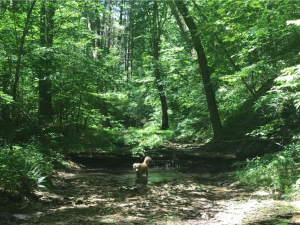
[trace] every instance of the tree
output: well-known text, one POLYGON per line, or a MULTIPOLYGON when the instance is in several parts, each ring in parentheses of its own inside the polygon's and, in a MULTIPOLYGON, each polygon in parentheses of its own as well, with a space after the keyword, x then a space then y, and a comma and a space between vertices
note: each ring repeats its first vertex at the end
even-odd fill
POLYGON ((18 56, 16 65, 15 78, 13 85, 13 90, 12 92, 13 96, 13 100, 15 101, 14 105, 13 120, 14 120, 16 115, 15 113, 17 101, 17 89, 20 77, 21 63, 22 55, 24 54, 23 51, 25 40, 26 34, 27 36, 29 21, 30 23, 30 17, 33 9, 36 2, 36 0, 34 0, 31 4, 31 6, 29 10, 28 11, 23 32, 19 45, 18 56))
MULTIPOLYGON (((12 151, 12 146, 15 140, 15 135, 17 124, 17 112, 18 108, 17 108, 19 104, 17 94, 17 90, 20 78, 21 64, 22 55, 24 54, 23 49, 24 51, 25 38, 27 34, 31 15, 36 2, 36 0, 34 0, 31 4, 31 5, 27 13, 26 21, 25 22, 22 36, 19 45, 17 60, 15 72, 15 78, 13 83, 12 92, 14 103, 13 102, 12 113, 12 124, 10 125, 9 140, 10 148, 12 151)), ((17 34, 16 32, 16 36, 17 38, 17 34)), ((16 42, 18 41, 16 38, 16 42)))
POLYGON ((51 49, 53 45, 54 21, 55 8, 56 0, 52 1, 42 1, 40 11, 40 46, 42 50, 40 57, 39 74, 39 113, 42 118, 48 120, 52 120, 52 101, 51 84, 51 80, 50 76, 53 74, 54 70, 52 62, 53 58, 53 54, 51 53, 51 49))
POLYGON ((168 110, 166 98, 160 74, 159 65, 159 55, 160 47, 159 49, 160 39, 160 27, 158 21, 158 5, 157 1, 154 1, 153 8, 153 42, 154 62, 155 74, 156 82, 158 90, 161 103, 162 111, 162 124, 161 129, 166 131, 169 127, 168 122, 168 114, 167 110, 168 110))
POLYGON ((173 15, 174 16, 181 31, 182 36, 183 36, 186 43, 190 51, 191 56, 195 59, 197 59, 196 53, 194 48, 192 40, 190 36, 189 31, 181 17, 179 12, 178 11, 176 6, 173 1, 167 1, 167 3, 169 6, 173 15))
POLYGON ((189 16, 189 14, 188 9, 183 1, 175 1, 175 3, 179 11, 183 17, 187 26, 189 28, 194 46, 198 56, 198 61, 201 71, 202 78, 204 86, 207 102, 208 108, 210 115, 211 122, 213 129, 215 138, 221 133, 222 127, 222 126, 217 106, 214 93, 210 79, 210 75, 209 68, 207 64, 207 59, 200 39, 197 32, 197 28, 194 22, 193 17, 189 16))

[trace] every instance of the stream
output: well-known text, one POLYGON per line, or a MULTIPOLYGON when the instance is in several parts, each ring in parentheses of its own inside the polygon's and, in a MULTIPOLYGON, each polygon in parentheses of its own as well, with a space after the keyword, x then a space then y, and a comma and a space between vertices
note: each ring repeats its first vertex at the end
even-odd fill
POLYGON ((70 224, 168 224, 277 224, 283 222, 293 223, 299 219, 298 213, 298 202, 291 203, 281 200, 275 200, 273 194, 262 190, 250 190, 244 187, 240 187, 234 179, 234 168, 231 166, 233 159, 208 158, 177 156, 177 160, 159 157, 154 157, 149 166, 149 177, 144 177, 137 179, 132 167, 132 163, 143 162, 143 158, 134 158, 130 157, 114 158, 74 155, 71 160, 83 166, 81 168, 65 170, 57 170, 52 178, 53 187, 49 189, 39 189, 34 192, 35 198, 26 197, 20 202, 9 200, 0 204, 0 224, 7 225, 20 224, 27 225, 32 224, 59 225, 70 224))

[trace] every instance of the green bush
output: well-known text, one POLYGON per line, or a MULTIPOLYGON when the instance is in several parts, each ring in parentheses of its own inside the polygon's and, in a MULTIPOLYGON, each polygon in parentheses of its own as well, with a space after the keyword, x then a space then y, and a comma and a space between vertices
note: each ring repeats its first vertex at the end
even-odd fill
POLYGON ((45 157, 32 146, 28 146, 24 148, 18 146, 14 146, 13 151, 4 148, 0 149, 0 186, 5 189, 3 190, 24 192, 28 191, 34 187, 43 186, 40 184, 44 181, 45 177, 44 175, 48 173, 53 169, 52 165, 51 160, 45 157))
POLYGON ((255 186, 260 187, 272 188, 280 190, 284 190, 291 193, 292 189, 299 177, 299 166, 295 161, 297 160, 300 153, 300 146, 294 144, 286 146, 283 151, 277 152, 278 153, 267 154, 260 158, 260 157, 253 158, 252 160, 247 159, 247 162, 239 162, 235 164, 241 168, 237 172, 237 176, 242 184, 251 185, 255 186))
POLYGON ((168 130, 160 130, 160 124, 159 124, 154 121, 149 121, 142 129, 130 127, 127 133, 124 137, 125 144, 131 147, 131 152, 134 154, 144 154, 146 149, 147 150, 152 149, 158 147, 170 138, 172 132, 168 130))

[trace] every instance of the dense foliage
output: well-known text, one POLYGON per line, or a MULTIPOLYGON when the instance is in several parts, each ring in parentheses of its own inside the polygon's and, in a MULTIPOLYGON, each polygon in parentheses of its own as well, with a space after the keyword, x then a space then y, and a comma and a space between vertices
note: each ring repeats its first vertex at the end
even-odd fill
POLYGON ((1 186, 13 191, 25 186, 31 187, 42 181, 41 177, 51 171, 53 161, 62 160, 61 156, 73 151, 91 151, 141 154, 166 142, 182 142, 195 141, 201 144, 216 140, 236 141, 245 139, 254 140, 256 150, 271 143, 279 147, 266 151, 250 151, 255 155, 282 149, 283 153, 275 153, 248 162, 240 177, 252 184, 272 185, 277 188, 291 187, 297 179, 297 173, 295 161, 298 155, 299 119, 299 64, 300 38, 298 1, 185 1, 181 2, 147 1, 31 1, 0 1, 0 149, 1 186), (281 182, 286 173, 292 176, 288 181, 281 182), (273 171, 266 175, 261 175, 265 171, 273 171))

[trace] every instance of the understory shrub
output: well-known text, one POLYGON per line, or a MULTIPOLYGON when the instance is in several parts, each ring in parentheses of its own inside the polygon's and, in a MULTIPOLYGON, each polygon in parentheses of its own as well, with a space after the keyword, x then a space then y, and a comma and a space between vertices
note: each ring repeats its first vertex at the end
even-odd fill
POLYGON ((160 130, 159 124, 155 122, 151 121, 152 122, 147 123, 142 129, 130 127, 128 130, 128 133, 124 137, 125 144, 131 147, 131 152, 134 154, 144 154, 146 149, 147 150, 152 149, 158 147, 170 138, 172 132, 168 130, 160 130))
POLYGON ((253 185, 259 187, 271 188, 279 190, 284 190, 291 195, 291 194, 295 192, 299 185, 296 188, 295 184, 299 178, 299 167, 300 167, 297 163, 298 157, 300 154, 300 146, 298 145, 292 144, 285 147, 282 151, 275 153, 267 154, 262 157, 257 157, 250 160, 248 158, 246 162, 239 162, 234 164, 240 168, 237 172, 237 176, 241 183, 248 185, 253 185))
POLYGON ((10 151, 9 148, 0 148, 0 187, 5 188, 3 190, 24 192, 28 191, 34 187, 38 186, 42 186, 46 174, 50 172, 53 168, 53 166, 50 158, 46 157, 41 153, 39 152, 32 145, 25 147, 14 146, 13 151, 10 151))

